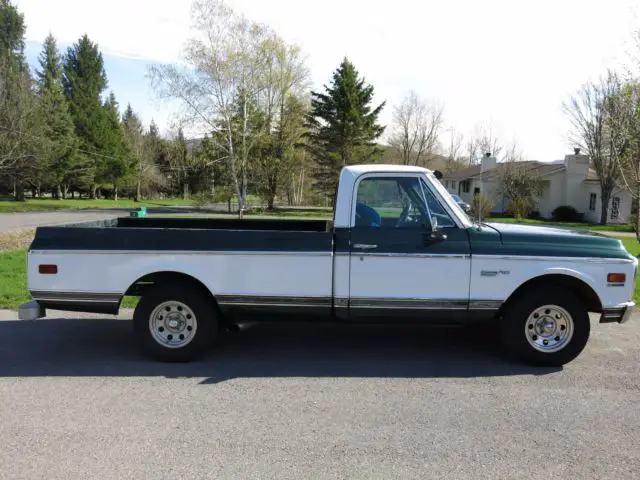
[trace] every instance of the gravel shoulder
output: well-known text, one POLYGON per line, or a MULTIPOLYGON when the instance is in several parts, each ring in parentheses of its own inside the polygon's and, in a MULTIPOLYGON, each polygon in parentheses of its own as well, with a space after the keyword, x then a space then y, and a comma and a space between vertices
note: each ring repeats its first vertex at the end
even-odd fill
POLYGON ((50 318, 31 322, 17 322, 15 312, 0 311, 0 443, 0 460, 5 478, 355 478, 595 478, 636 478, 640 465, 640 410, 640 314, 625 325, 598 325, 594 319, 592 339, 582 356, 562 369, 541 369, 514 364, 502 358, 489 332, 456 329, 307 327, 282 325, 256 326, 226 337, 217 350, 205 359, 191 364, 164 364, 147 361, 134 347, 128 310, 116 317, 50 312, 50 318))

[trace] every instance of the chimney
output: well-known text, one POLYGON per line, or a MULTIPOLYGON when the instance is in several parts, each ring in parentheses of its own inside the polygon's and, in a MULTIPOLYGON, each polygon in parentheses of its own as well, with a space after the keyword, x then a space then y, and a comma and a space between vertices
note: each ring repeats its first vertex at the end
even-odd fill
POLYGON ((485 153, 481 160, 481 169, 483 172, 486 171, 491 170, 495 168, 497 164, 497 160, 496 158, 491 156, 491 152, 486 152, 488 153, 485 153))
POLYGON ((580 154, 581 149, 579 147, 575 147, 577 148, 574 148, 574 155, 576 155, 576 156, 580 154))

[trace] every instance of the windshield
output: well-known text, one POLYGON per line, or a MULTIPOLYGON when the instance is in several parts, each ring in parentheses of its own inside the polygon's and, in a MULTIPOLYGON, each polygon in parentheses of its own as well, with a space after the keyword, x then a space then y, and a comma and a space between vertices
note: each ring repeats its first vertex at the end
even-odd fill
POLYGON ((442 199, 453 212, 463 225, 466 228, 473 226, 473 224, 466 213, 462 209, 454 199, 452 196, 432 173, 428 173, 427 176, 429 182, 437 191, 441 195, 442 199))

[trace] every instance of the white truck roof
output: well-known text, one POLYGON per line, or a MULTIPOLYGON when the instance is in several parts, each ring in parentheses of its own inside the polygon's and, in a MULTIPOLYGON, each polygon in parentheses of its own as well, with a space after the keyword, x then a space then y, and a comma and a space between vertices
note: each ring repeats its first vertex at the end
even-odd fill
POLYGON ((432 172, 431 170, 421 167, 390 164, 362 164, 358 165, 345 166, 343 170, 359 175, 364 173, 375 172, 405 172, 409 173, 411 172, 415 173, 419 172, 423 173, 428 172, 432 172))

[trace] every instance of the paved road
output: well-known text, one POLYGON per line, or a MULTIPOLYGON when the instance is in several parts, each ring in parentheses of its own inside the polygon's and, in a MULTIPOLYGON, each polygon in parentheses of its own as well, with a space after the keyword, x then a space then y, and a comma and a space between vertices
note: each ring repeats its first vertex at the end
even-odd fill
POLYGON ((491 478, 608 478, 637 478, 640 467, 640 316, 627 325, 594 325, 597 331, 584 355, 563 369, 528 368, 502 359, 488 335, 473 331, 369 328, 355 329, 261 326, 228 336, 218 351, 198 363, 180 365, 153 363, 140 356, 132 343, 130 322, 114 318, 80 319, 81 315, 33 322, 15 322, 15 314, 3 312, 0 323, 0 477, 13 479, 160 478, 382 478, 491 478))
MULTIPOLYGON (((65 210, 37 213, 33 212, 27 213, 0 213, 0 233, 15 230, 34 228, 39 226, 64 224, 97 220, 108 218, 114 218, 120 216, 128 216, 132 209, 130 208, 112 208, 106 209, 65 210)), ((202 212, 194 207, 184 206, 176 206, 174 207, 152 207, 147 209, 148 214, 159 214, 163 215, 174 214, 190 214, 202 212)))
POLYGON ((92 211, 86 212, 64 211, 58 211, 43 213, 4 213, 0 214, 0 233, 15 230, 34 228, 38 226, 80 222, 96 220, 114 217, 121 213, 108 211, 92 211))

